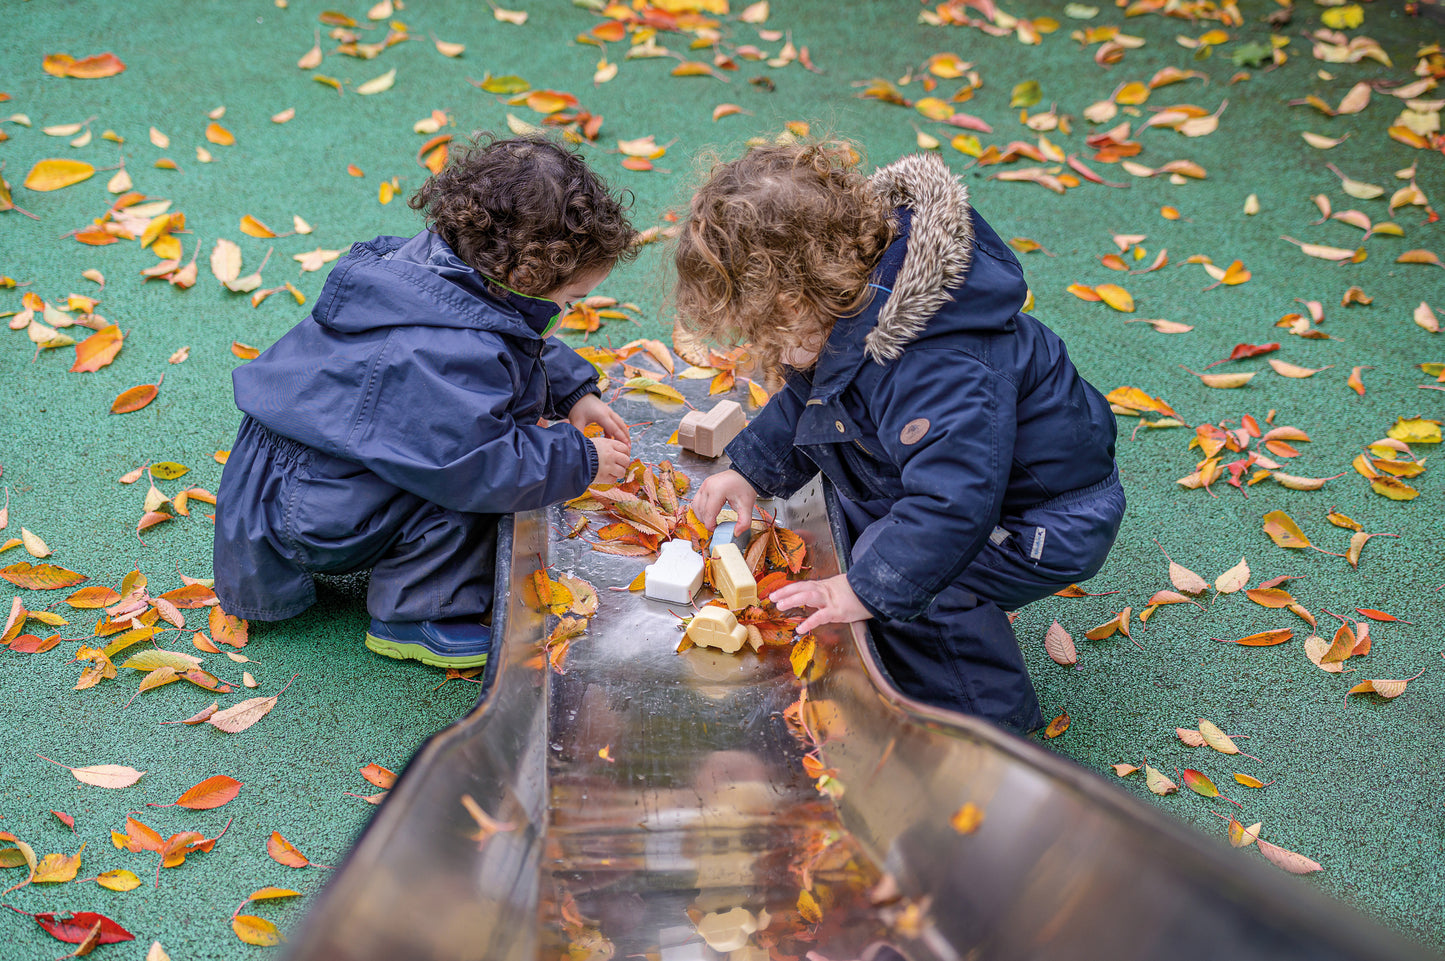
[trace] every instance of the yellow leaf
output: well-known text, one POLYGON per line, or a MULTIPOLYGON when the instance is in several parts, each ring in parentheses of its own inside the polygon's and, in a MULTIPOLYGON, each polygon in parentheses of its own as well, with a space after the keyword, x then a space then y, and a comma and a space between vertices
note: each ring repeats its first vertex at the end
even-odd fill
POLYGON ((122 892, 133 890, 141 885, 140 879, 133 872, 123 869, 114 869, 100 874, 96 879, 101 886, 113 891, 122 892))
POLYGON ((64 159, 45 159, 37 162, 31 169, 24 182, 24 186, 31 190, 42 192, 55 190, 81 182, 91 177, 96 170, 92 165, 79 161, 64 159))
POLYGON ((789 655, 790 662, 795 676, 802 677, 804 672, 813 659, 816 649, 816 642, 812 634, 808 634, 794 642, 789 655))
POLYGON ((950 824, 957 833, 967 835, 975 832, 984 820, 984 813, 974 802, 967 802, 959 808, 950 819, 950 824))
POLYGON ((1348 5, 1329 8, 1321 13, 1321 22, 1326 26, 1336 30, 1352 29, 1358 27, 1363 23, 1364 15, 1362 8, 1357 4, 1348 4, 1348 5))
POLYGON ((1407 443, 1441 443, 1442 438, 1440 421, 1421 418, 1397 418, 1397 423, 1387 431, 1388 437, 1407 443))
POLYGON ((680 403, 685 403, 685 399, 680 392, 670 386, 662 384, 650 378, 644 377, 634 377, 626 380, 623 385, 625 390, 639 390, 654 396, 680 403))
POLYGON ((808 890, 802 890, 799 895, 797 906, 799 914, 807 924, 819 924, 822 919, 822 911, 813 895, 808 890))
POLYGON ((1094 291, 1102 301, 1114 309, 1123 312, 1133 312, 1135 308, 1133 299, 1127 290, 1117 285, 1107 283, 1094 286, 1094 291))
POLYGON ((935 97, 925 97, 915 102, 915 109, 924 116, 932 120, 945 120, 953 115, 954 111, 952 106, 945 100, 935 97))
POLYGON ((279 944, 285 940, 276 925, 269 920, 252 915, 237 915, 232 918, 232 929, 239 939, 248 944, 259 946, 273 946, 279 944))
POLYGON ((244 215, 240 221, 240 230, 247 235, 263 239, 277 237, 276 233, 251 215, 244 215))

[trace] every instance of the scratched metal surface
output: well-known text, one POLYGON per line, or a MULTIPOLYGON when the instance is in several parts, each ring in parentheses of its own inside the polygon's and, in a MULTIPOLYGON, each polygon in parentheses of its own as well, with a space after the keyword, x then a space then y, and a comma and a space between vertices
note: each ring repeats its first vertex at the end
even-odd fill
MULTIPOLYGON (((1426 954, 1285 874, 1194 833, 1043 748, 974 720, 929 710, 890 691, 863 632, 826 628, 804 681, 794 677, 782 647, 730 655, 696 648, 677 655, 679 609, 623 590, 647 560, 603 555, 567 534, 563 513, 555 510, 520 515, 505 527, 499 576, 498 635, 484 694, 470 715, 426 742, 290 943, 286 957, 337 961, 405 958, 420 961, 647 958, 663 961, 891 959, 997 959, 1310 958, 1424 958, 1426 954), (521 586, 540 565, 588 579, 600 590, 600 607, 587 634, 573 641, 560 674, 547 669, 542 646, 551 623, 523 603, 521 586), (735 954, 714 950, 696 933, 698 920, 736 907, 767 923, 735 954), (463 795, 505 827, 480 843, 463 795), (954 831, 949 817, 968 801, 985 817, 970 835, 954 831), (814 746, 835 792, 821 794, 802 761, 814 746), (805 695, 796 726, 783 713, 805 695)), ((808 540, 812 577, 838 572, 837 517, 817 483, 778 508, 780 521, 808 540)), ((650 463, 668 457, 695 483, 720 466, 665 444, 682 412, 623 396, 615 406, 631 423, 653 421, 634 435, 634 453, 650 463)), ((682 382, 693 402, 707 404, 705 382, 682 382)))

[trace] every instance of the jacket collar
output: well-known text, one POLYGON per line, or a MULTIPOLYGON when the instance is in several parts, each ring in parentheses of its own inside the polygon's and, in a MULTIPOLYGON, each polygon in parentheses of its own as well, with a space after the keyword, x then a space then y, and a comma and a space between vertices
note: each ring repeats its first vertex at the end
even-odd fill
POLYGON ((975 243, 972 214, 967 188, 936 153, 910 155, 873 173, 868 184, 889 206, 906 208, 912 214, 911 239, 891 285, 891 293, 878 311, 876 324, 865 337, 864 349, 870 358, 882 364, 897 358, 923 331, 928 322, 951 298, 950 289, 960 284, 969 272, 975 243))
POLYGON ((527 328, 541 337, 550 332, 560 317, 560 307, 553 301, 520 293, 507 287, 498 280, 485 276, 461 259, 444 239, 433 231, 427 230, 418 239, 424 238, 427 246, 425 254, 426 263, 441 276, 487 302, 504 305, 520 315, 527 328))

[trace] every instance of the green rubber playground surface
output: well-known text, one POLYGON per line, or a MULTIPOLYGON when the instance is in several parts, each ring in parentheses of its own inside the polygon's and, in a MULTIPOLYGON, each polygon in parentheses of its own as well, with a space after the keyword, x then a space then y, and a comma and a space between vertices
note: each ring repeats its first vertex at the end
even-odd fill
MULTIPOLYGON (((1445 312, 1445 271, 1416 250, 1445 256, 1445 240, 1427 205, 1445 202, 1442 153, 1391 127, 1429 128, 1439 90, 1419 89, 1414 112, 1389 90, 1445 72, 1423 47, 1445 31, 1395 4, 1364 3, 1361 23, 1312 45, 1330 9, 1299 1, 1271 65, 1271 2, 1242 3, 1243 24, 1121 10, 1009 1, 988 27, 920 22, 941 8, 911 3, 774 2, 764 24, 719 18, 718 47, 739 69, 674 77, 682 60, 712 63, 715 50, 694 31, 659 30, 652 41, 673 55, 626 58, 639 30, 602 48, 576 40, 605 18, 563 0, 511 0, 528 21, 508 24, 472 0, 412 0, 386 20, 367 20, 368 3, 267 2, 32 2, 6 5, 0 163, 20 211, 0 211, 0 312, 22 312, 25 292, 63 309, 70 293, 99 298, 95 311, 126 333, 113 364, 76 374, 72 347, 39 350, 23 328, 0 338, 0 483, 11 492, 5 539, 30 530, 54 552, 46 560, 113 588, 139 568, 155 595, 211 574, 209 504, 137 534, 149 485, 118 480, 146 463, 178 462, 190 472, 155 484, 167 498, 193 486, 214 491, 239 418, 229 391, 235 344, 267 347, 303 314, 285 288, 258 304, 221 286, 208 267, 218 238, 238 243, 247 275, 263 263, 261 290, 291 285, 313 303, 328 268, 305 272, 295 256, 420 227, 403 200, 425 179, 414 124, 440 110, 457 138, 545 116, 478 87, 490 75, 570 94, 603 125, 583 150, 610 183, 631 191, 636 226, 664 228, 686 201, 706 151, 729 155, 796 122, 856 140, 872 165, 893 161, 930 135, 998 233, 1043 247, 1021 254, 1040 318, 1064 335, 1076 364, 1102 391, 1131 386, 1170 405, 1186 427, 1146 428, 1121 415, 1118 457, 1131 508, 1109 563, 1078 598, 1051 598, 1023 610, 1015 624, 1048 718, 1068 711, 1070 727, 1046 745, 1225 843, 1225 815, 1263 824, 1262 837, 1323 866, 1303 881, 1436 950, 1445 949, 1445 813, 1439 792, 1445 707, 1439 441, 1410 444, 1409 501, 1379 495, 1351 462, 1404 418, 1442 419, 1445 398, 1421 366, 1445 361, 1431 318, 1445 312), (1361 608, 1399 619, 1370 621, 1371 650, 1329 675, 1306 659, 1301 617, 1211 589, 1137 620, 1153 594, 1172 587, 1159 542, 1178 563, 1211 582, 1245 558, 1250 589, 1279 576, 1326 640, 1361 608), (188 289, 140 274, 159 260, 136 240, 89 247, 70 236, 106 215, 121 160, 136 190, 185 214, 182 267, 199 248, 197 283, 188 289), (1294 456, 1247 441, 1290 475, 1329 479, 1319 491, 1287 489, 1268 477, 1251 486, 1181 487, 1204 455, 1188 445, 1197 424, 1271 426, 1305 431, 1294 456), (1149 794, 1138 774, 1117 780, 1109 765, 1148 762, 1183 786, 1179 768, 1203 771, 1231 799, 1149 794), (111 51, 127 65, 118 76, 80 80, 47 75, 43 59, 111 51), (34 164, 52 157, 101 167, 89 180, 46 193, 22 186, 34 164), (406 35, 371 59, 345 55, 318 17, 331 8, 356 19, 360 45, 406 35), (1184 746, 1174 732, 1210 719, 1259 760, 1184 746), (1085 139, 1125 124, 1114 139, 1141 145, 1128 163, 1204 174, 1174 178, 1108 161, 1085 139), (1211 368, 1208 374, 1256 373, 1245 387, 1215 390, 1193 376, 1244 343, 1280 349, 1211 368), (1280 547, 1263 531, 1265 513, 1284 510, 1321 551, 1280 547), (1128 314, 1069 293, 1070 284, 1122 286, 1137 308, 1128 314), (644 171, 623 168, 618 142, 650 137, 667 150, 644 171), (1189 137, 1171 128, 1193 115, 1157 111, 1186 104, 1211 114, 1226 102, 1215 132, 1189 137), (1055 619, 1075 638, 1078 665, 1056 665, 1042 640, 1055 619), (1332 506, 1373 534, 1354 569, 1344 557, 1352 532, 1325 519, 1332 506), (991 132, 931 120, 924 111, 974 85, 972 96, 942 106, 987 123, 991 132), (1333 109, 1359 83, 1375 84, 1363 109, 1331 117, 1301 100, 1312 95, 1333 109), (970 154, 1016 141, 1044 157, 980 166, 970 154), (160 381, 157 399, 131 414, 108 412, 123 390, 160 381), (1137 101, 1121 85, 1148 82, 1166 68, 1199 72, 1137 101), (1346 694, 1360 680, 1412 678, 1398 698, 1346 694), (1129 605, 1132 638, 1085 635, 1129 605), (1196 257, 1249 270, 1247 282, 1218 285, 1196 257), (313 232, 262 239, 242 232, 246 215, 285 235, 299 216, 313 232), (1270 648, 1220 643, 1283 627, 1293 638, 1270 648), (1114 252, 1140 272, 1166 249, 1169 263, 1154 272, 1120 273, 1098 259, 1114 252), (1282 237, 1343 250, 1344 262, 1312 257, 1282 237), (1317 301, 1324 319, 1280 328, 1275 323, 1317 301), (1084 113, 1119 92, 1115 117, 1094 125, 1084 113), (1118 30, 1116 63, 1101 65, 1102 27, 1118 30), (311 71, 297 67, 320 29, 323 61, 311 71), (1073 157, 1117 188, 1087 181, 1057 157, 1073 157), (1316 195, 1354 216, 1321 222, 1316 195), (218 107, 231 145, 206 139, 218 107), (1269 359, 1315 371, 1308 377, 1281 376, 1269 359), (1272 784, 1256 790, 1234 782, 1236 771, 1272 784), (891 90, 911 106, 858 96, 891 90), (1192 327, 1159 334, 1142 318, 1192 327), (1322 150, 1300 134, 1346 140, 1322 150), (388 89, 359 92, 393 69, 388 89), (443 57, 432 37, 466 49, 443 57), (1341 304, 1351 286, 1372 302, 1341 304), (1358 366, 1364 394, 1346 385, 1358 366)), ((229 693, 178 683, 137 694, 138 670, 74 691, 97 612, 67 606, 68 590, 0 590, 0 604, 64 616, 63 627, 29 621, 25 633, 64 638, 45 653, 0 652, 0 827, 44 855, 81 853, 80 880, 124 868, 143 883, 124 893, 90 882, 23 885, 0 900, 23 912, 101 911, 136 935, 96 956, 141 959, 155 940, 177 961, 254 957, 229 920, 251 893, 270 885, 301 893, 244 908, 287 929, 328 878, 324 867, 288 868, 266 854, 276 831, 317 864, 337 864, 372 812, 365 765, 400 770, 421 741, 472 706, 474 684, 366 651, 362 577, 329 584, 314 610, 283 624, 251 624, 243 662, 192 648, 204 609, 160 643, 198 655, 229 693), (131 814, 166 837, 190 829, 221 841, 158 875, 156 853, 117 850, 110 839, 131 814), (282 691, 271 713, 241 733, 164 722, 282 691), (239 797, 217 810, 159 807, 214 774, 242 781, 239 797), (146 772, 131 788, 90 787, 38 754, 74 767, 115 763, 146 772)), ((638 306, 635 321, 606 319, 589 344, 670 337, 665 244, 657 243, 597 291, 638 306)), ((53 959, 69 949, 21 913, 0 911, 6 959, 53 959)), ((37 561, 20 545, 0 553, 0 566, 37 561)), ((0 889, 26 880, 22 867, 0 870, 0 889)), ((980 8, 956 6, 944 19, 980 18, 980 8)))

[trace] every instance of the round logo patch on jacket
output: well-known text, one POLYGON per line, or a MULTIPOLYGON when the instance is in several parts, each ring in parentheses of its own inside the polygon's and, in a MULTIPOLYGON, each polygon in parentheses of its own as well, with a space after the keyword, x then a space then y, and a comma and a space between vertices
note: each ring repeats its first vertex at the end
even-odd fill
POLYGON ((928 431, 931 423, 925 418, 917 418, 907 423, 902 429, 900 435, 900 442, 906 446, 910 446, 920 441, 928 431))

